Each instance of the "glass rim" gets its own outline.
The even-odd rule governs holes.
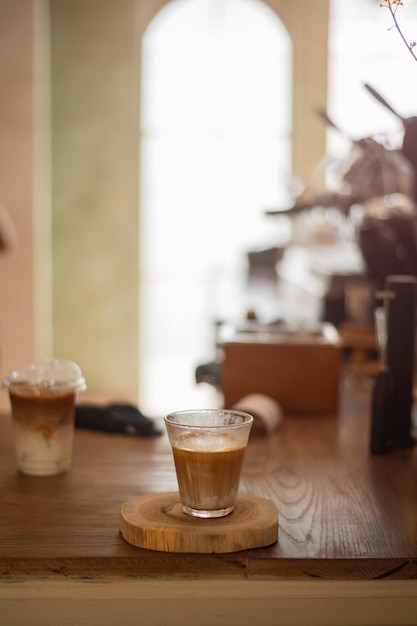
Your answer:
[[[229,409],[186,409],[184,410],[173,411],[167,414],[164,418],[165,423],[174,425],[177,427],[205,429],[216,429],[225,427],[228,428],[237,428],[251,424],[254,419],[252,415],[244,411]],[[212,414],[217,417],[234,415],[243,418],[242,421],[234,423],[214,424],[200,424],[197,422],[193,423],[178,421],[181,416],[194,416],[198,417],[199,414],[206,415]]]

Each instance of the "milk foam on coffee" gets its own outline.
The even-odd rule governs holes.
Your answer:
[[[242,446],[241,438],[236,434],[231,433],[227,434],[213,432],[208,434],[188,433],[179,437],[176,443],[177,448],[199,451],[222,451],[234,449]]]

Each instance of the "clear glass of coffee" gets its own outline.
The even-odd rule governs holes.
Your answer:
[[[86,387],[84,378],[78,365],[68,359],[47,359],[32,363],[18,370],[14,370],[3,379],[3,385],[9,392],[15,439],[16,456],[18,469],[25,474],[41,476],[53,475],[67,471],[70,467],[72,459],[74,426],[75,405],[78,392],[83,391]]]
[[[173,412],[165,416],[165,423],[174,458],[181,504],[185,514],[200,518],[220,518],[232,513],[237,495],[244,456],[253,420],[251,415],[242,411],[214,409],[199,409]]]

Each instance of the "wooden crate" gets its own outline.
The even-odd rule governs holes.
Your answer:
[[[221,344],[224,356],[221,372],[221,387],[224,397],[224,406],[228,408],[232,406],[245,396],[252,393],[264,394],[279,402],[285,414],[303,414],[336,413],[338,409],[340,380],[342,367],[342,349],[339,335],[335,327],[329,324],[323,324],[313,329],[265,328],[259,332],[253,329],[249,332],[239,331],[230,339]]]

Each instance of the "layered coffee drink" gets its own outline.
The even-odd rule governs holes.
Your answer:
[[[60,473],[70,468],[72,456],[75,406],[76,395],[74,391],[50,395],[33,395],[32,388],[23,385],[14,387],[10,392],[10,399],[13,416],[17,463],[22,472],[34,475],[40,475]]]
[[[190,515],[207,518],[229,515],[233,510],[239,486],[240,476],[249,434],[253,418],[244,412],[232,411],[201,410],[202,411],[180,412],[170,414],[165,420],[172,448],[176,471],[181,503],[184,512]]]
[[[75,407],[78,392],[85,389],[85,381],[78,366],[74,362],[64,359],[50,359],[30,364],[7,375],[3,381],[3,386],[8,388],[14,429],[16,454],[18,470],[26,474],[44,476],[61,473],[69,469],[72,459]]]

